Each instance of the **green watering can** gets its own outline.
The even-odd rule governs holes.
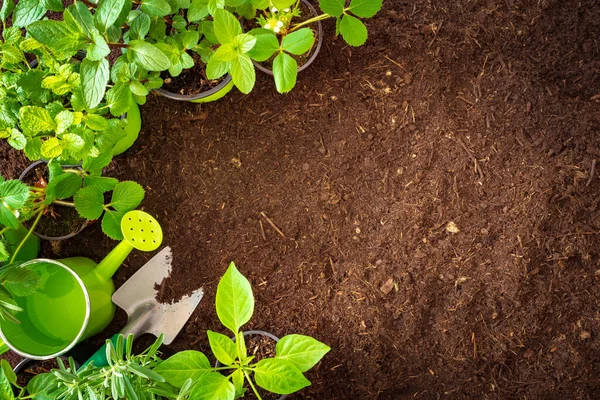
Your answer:
[[[162,230],[158,222],[151,216],[143,211],[136,210],[126,213],[122,220],[121,227],[124,238],[98,265],[90,259],[82,257],[65,258],[60,260],[36,259],[23,264],[18,268],[27,268],[36,272],[41,278],[41,285],[34,294],[26,296],[17,296],[17,293],[11,293],[19,306],[24,310],[16,314],[19,324],[9,321],[0,321],[0,355],[10,349],[24,357],[32,359],[47,359],[56,357],[67,352],[77,343],[102,331],[113,319],[116,307],[111,301],[111,297],[115,290],[111,277],[134,248],[144,251],[155,251],[162,242]]]

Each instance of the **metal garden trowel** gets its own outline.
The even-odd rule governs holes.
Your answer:
[[[170,304],[161,304],[156,299],[157,293],[156,286],[161,284],[162,280],[169,276],[171,269],[172,253],[170,247],[165,247],[141,268],[113,294],[112,301],[119,307],[126,311],[128,315],[128,322],[119,333],[127,337],[130,333],[136,337],[145,333],[150,333],[156,336],[164,335],[164,344],[170,344],[181,330],[203,297],[203,288],[198,289],[189,296],[185,296],[177,302]],[[86,362],[84,366],[92,362],[97,366],[104,366],[108,365],[106,357],[106,344]],[[115,334],[111,339],[114,344],[119,334]]]

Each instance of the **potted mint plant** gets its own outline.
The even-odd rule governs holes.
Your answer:
[[[211,367],[208,358],[201,352],[189,350],[178,353],[158,365],[154,371],[165,378],[166,382],[181,389],[181,395],[197,398],[232,400],[244,396],[247,390],[251,390],[257,398],[261,399],[259,388],[275,394],[284,395],[291,394],[311,384],[303,374],[318,363],[324,355],[331,350],[328,346],[308,336],[294,334],[285,336],[277,341],[275,355],[257,360],[254,355],[248,352],[245,335],[240,329],[251,319],[254,309],[254,299],[250,283],[237,269],[232,262],[218,285],[216,297],[216,308],[219,321],[234,335],[232,340],[226,335],[212,331],[207,331],[210,347],[215,357],[223,366]]]
[[[3,77],[0,81],[0,139],[5,139],[13,147],[24,152],[30,160],[55,159],[65,163],[80,163],[85,157],[95,157],[104,152],[112,152],[117,143],[128,136],[125,128],[130,129],[127,121],[107,115],[107,106],[97,103],[92,108],[83,103],[80,80],[82,63],[72,58],[75,54],[63,53],[59,56],[51,53],[47,47],[34,39],[23,37],[21,30],[15,27],[8,27],[2,31],[3,38],[0,42],[0,50],[3,54],[0,64],[0,73]],[[33,61],[28,61],[28,57],[33,57]]]

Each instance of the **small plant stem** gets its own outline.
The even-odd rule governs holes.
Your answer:
[[[258,400],[262,400],[262,399],[252,381],[250,377],[246,372],[244,369],[244,374],[248,381],[254,393]]]
[[[32,233],[35,228],[39,222],[43,213],[44,209],[42,208],[38,213],[38,214],[33,224],[29,230],[27,234],[19,244],[19,245],[13,254],[13,255],[10,260],[9,264],[13,263],[16,257],[26,241],[28,240]]]
[[[5,232],[10,228],[6,227],[0,230],[0,235],[1,237],[4,233]]]
[[[301,23],[294,25],[289,31],[289,33],[293,32],[297,30],[301,27],[307,25],[312,24],[312,23],[327,19],[331,17],[332,16],[326,13],[310,19]]]
[[[82,171],[75,169],[64,169],[63,172],[74,174],[81,175],[82,173]]]
[[[60,200],[54,200],[52,203],[54,204],[71,207],[75,207],[75,204],[71,202],[68,202]]]

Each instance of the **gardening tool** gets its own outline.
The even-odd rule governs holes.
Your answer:
[[[195,291],[189,296],[184,297],[176,303],[168,304],[159,303],[156,299],[157,293],[156,287],[160,286],[162,280],[170,275],[172,255],[170,247],[166,247],[157,254],[117,290],[112,297],[113,302],[118,306],[126,311],[128,315],[128,322],[120,333],[126,337],[131,333],[136,337],[144,333],[150,333],[158,337],[161,333],[165,336],[163,343],[168,345],[172,342],[183,327],[199,303],[203,296],[202,288]],[[83,366],[91,362],[100,367],[108,365],[106,357],[106,345],[103,345]],[[119,334],[112,335],[111,341],[115,344]]]
[[[11,293],[18,306],[24,310],[16,315],[20,322],[0,321],[0,336],[5,345],[0,347],[0,354],[9,348],[26,358],[41,359],[53,358],[66,352],[73,347],[76,343],[100,332],[108,325],[114,316],[117,307],[110,301],[115,288],[111,278],[121,264],[134,248],[144,251],[152,251],[158,248],[162,241],[162,231],[158,222],[150,214],[137,210],[128,212],[122,219],[121,228],[124,238],[97,266],[91,259],[82,257],[65,258],[60,260],[38,259],[23,263],[19,268],[26,268],[37,273],[41,279],[41,285],[33,294],[23,295],[19,293]]]

